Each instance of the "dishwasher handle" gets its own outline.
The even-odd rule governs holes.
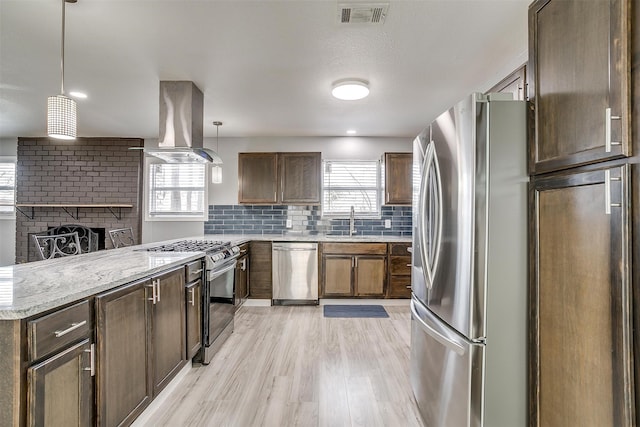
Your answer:
[[[297,251],[305,251],[309,252],[316,251],[316,249],[312,248],[293,248],[277,247],[273,247],[273,250],[276,251],[284,251],[288,252]]]

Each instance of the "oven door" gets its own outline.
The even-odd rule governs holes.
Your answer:
[[[205,345],[210,346],[221,333],[233,320],[235,312],[235,285],[235,275],[236,259],[232,259],[219,266],[211,270],[207,271],[207,284],[209,293],[208,302],[208,323],[205,328],[208,326],[208,333],[205,341]]]

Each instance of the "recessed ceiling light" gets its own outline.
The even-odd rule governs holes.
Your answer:
[[[347,79],[334,82],[332,92],[332,94],[335,98],[343,100],[358,100],[366,97],[369,93],[368,82],[355,79]]]
[[[82,92],[75,91],[71,91],[70,93],[69,91],[69,95],[75,98],[84,99],[88,98],[87,97],[87,94]]]
[[[348,130],[345,132],[349,135],[355,135],[357,133],[356,130]]]

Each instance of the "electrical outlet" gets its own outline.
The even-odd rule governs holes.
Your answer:
[[[391,227],[391,220],[389,219],[385,219],[384,226],[386,229],[390,229]]]
[[[292,219],[287,219],[286,222],[286,228],[292,228]]]

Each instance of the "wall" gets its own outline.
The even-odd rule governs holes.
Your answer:
[[[140,169],[142,153],[128,148],[143,145],[142,139],[106,138],[79,138],[74,141],[68,141],[45,138],[18,138],[18,150],[16,203],[79,204],[131,204],[134,208],[122,208],[121,219],[117,219],[107,208],[79,208],[77,220],[60,208],[49,208],[35,207],[33,220],[20,213],[16,213],[16,262],[27,262],[30,233],[46,231],[48,227],[66,224],[79,224],[90,227],[102,227],[107,230],[117,228],[132,227],[139,240],[140,233]],[[107,236],[105,245],[108,249],[112,245]],[[75,209],[70,210],[75,216]]]
[[[255,152],[318,151],[322,153],[323,160],[377,160],[386,152],[412,152],[412,138],[324,137],[255,137],[253,138],[221,138],[217,148],[215,139],[205,139],[205,147],[217,150],[223,161],[223,184],[210,184],[209,193],[209,220],[204,223],[205,234],[280,234],[289,232],[324,233],[337,235],[348,234],[349,221],[344,219],[322,219],[319,206],[257,206],[237,205],[238,181],[238,152]],[[356,219],[356,235],[388,235],[411,236],[411,207],[384,207],[381,219]],[[384,228],[385,219],[391,220],[391,228]],[[286,219],[291,219],[292,227],[286,228]]]
[[[7,266],[15,263],[15,227],[16,223],[15,218],[10,219],[0,219],[0,242],[3,242],[0,245],[0,266]],[[0,139],[0,157],[5,157],[15,158],[17,154],[17,139]]]

